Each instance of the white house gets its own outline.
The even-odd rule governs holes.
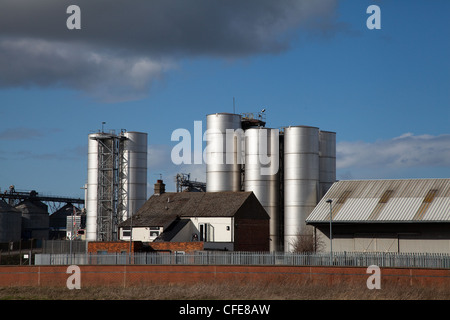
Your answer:
[[[155,241],[180,242],[203,241],[205,249],[260,251],[267,251],[269,247],[269,216],[252,192],[181,192],[179,193],[163,193],[153,195],[138,211],[133,217],[120,224],[119,229],[120,240],[129,241],[131,235],[134,241],[151,242]]]

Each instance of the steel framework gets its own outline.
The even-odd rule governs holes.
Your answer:
[[[192,192],[206,192],[206,183],[204,182],[191,181],[190,178],[190,174],[180,173],[178,173],[175,178],[177,186],[177,192],[181,192],[185,191]]]
[[[13,188],[9,188],[11,189],[0,193],[0,200],[3,200],[12,206],[16,206],[22,201],[26,200],[35,201],[40,201],[45,203],[52,209],[51,212],[54,212],[61,208],[64,205],[69,203],[74,204],[80,205],[84,205],[84,199],[80,198],[75,198],[60,196],[45,195],[41,195],[34,190],[28,191],[17,191]]]
[[[123,142],[126,138],[122,135],[106,134],[97,137],[98,145],[98,191],[97,214],[97,241],[116,241],[118,238],[118,225],[123,219],[125,198],[124,183],[126,173],[123,169],[124,164],[123,149]]]

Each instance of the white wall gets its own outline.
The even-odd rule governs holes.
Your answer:
[[[170,242],[187,242],[192,241],[192,236],[194,233],[198,235],[198,241],[200,241],[200,225],[207,225],[208,233],[206,241],[209,242],[226,242],[230,243],[234,241],[234,219],[229,217],[205,217],[203,218],[190,218],[190,221]],[[157,230],[153,230],[149,227],[133,227],[133,232],[132,236],[134,241],[150,242],[156,239],[156,235],[151,236],[152,231],[159,231],[158,235],[162,233],[163,229],[162,227]],[[124,229],[120,227],[120,235],[119,233],[120,240],[129,241],[131,237],[124,235]]]
[[[414,253],[445,253],[450,254],[450,239],[404,239],[400,238],[358,237],[349,237],[347,238],[334,238],[332,243],[333,247],[333,252],[391,252]],[[323,246],[323,252],[330,252],[330,239],[316,228],[316,236],[321,239]]]
[[[157,230],[153,230],[156,228],[144,227],[133,227],[132,237],[134,242],[135,241],[150,242],[156,239],[156,237],[160,235],[161,234],[163,229],[162,227]],[[119,237],[120,240],[129,241],[130,237],[126,235],[124,237],[124,232],[123,228],[120,228],[120,232]]]
[[[210,242],[234,242],[233,223],[233,218],[227,217],[206,217],[204,218],[190,218],[194,228],[193,232],[199,233],[201,224],[209,224],[209,235],[207,241]]]

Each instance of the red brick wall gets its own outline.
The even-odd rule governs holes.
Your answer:
[[[88,242],[88,253],[96,253],[99,251],[107,251],[107,253],[120,253],[124,251],[129,252],[130,248],[130,242],[120,241],[113,242]],[[133,241],[131,244],[131,252],[137,252],[141,251],[143,246],[142,242],[138,241]]]
[[[181,251],[190,252],[203,250],[203,242],[150,242],[146,244],[150,251]],[[120,253],[124,251],[129,252],[130,242],[120,241],[115,242],[88,242],[88,252],[94,254],[100,251],[107,251],[107,253]],[[138,241],[132,241],[132,252],[139,252],[144,250],[143,242]]]
[[[147,285],[154,283],[183,283],[237,281],[271,282],[282,283],[291,282],[300,284],[305,283],[312,283],[330,286],[342,284],[349,284],[365,287],[367,279],[371,275],[366,273],[367,267],[317,267],[295,266],[236,266],[214,265],[80,265],[81,273],[81,287],[96,286],[124,286]],[[67,279],[70,275],[66,273],[68,266],[0,266],[0,286],[56,286],[65,287]],[[381,268],[381,287],[390,284],[396,285],[430,287],[436,288],[442,286],[450,289],[450,269]]]
[[[181,251],[188,252],[199,251],[203,250],[204,244],[203,242],[151,242],[147,244],[150,246],[151,250],[158,251]]]

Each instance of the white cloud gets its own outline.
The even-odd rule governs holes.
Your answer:
[[[430,135],[415,135],[411,133],[405,133],[398,137],[393,138],[389,140],[380,140],[373,143],[369,143],[360,141],[352,142],[341,142],[337,144],[337,169],[342,170],[348,168],[389,168],[393,169],[398,168],[445,167],[450,167],[450,134],[445,134],[436,136]]]

